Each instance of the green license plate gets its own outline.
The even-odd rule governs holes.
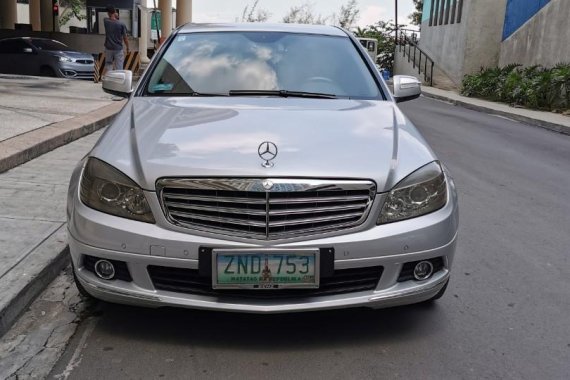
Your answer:
[[[319,288],[319,250],[283,251],[261,251],[233,250],[213,250],[213,289],[256,289]]]

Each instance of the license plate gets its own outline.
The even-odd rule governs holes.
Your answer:
[[[212,254],[213,266],[213,289],[256,289],[315,288],[319,287],[319,250],[272,251],[220,250],[213,250]]]

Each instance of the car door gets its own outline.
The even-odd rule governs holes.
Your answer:
[[[19,39],[7,39],[9,40],[0,41],[0,72],[10,74],[33,75],[39,75],[34,69],[37,65],[36,62],[38,58],[37,54],[29,44],[23,40]]]

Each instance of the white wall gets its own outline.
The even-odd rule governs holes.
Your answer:
[[[513,63],[519,63],[526,66],[537,65],[552,67],[559,63],[570,63],[570,0],[552,0],[536,15],[508,38],[501,43],[499,64],[503,66]]]

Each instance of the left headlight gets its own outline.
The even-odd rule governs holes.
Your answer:
[[[62,62],[70,63],[74,61],[71,58],[63,56],[59,56],[59,61]]]
[[[137,184],[124,174],[118,170],[102,161],[95,158],[89,158],[83,170],[80,185],[80,196],[81,200],[85,205],[102,212],[121,217],[149,223],[155,223],[150,207],[142,190]]]
[[[435,161],[420,168],[405,178],[388,193],[379,218],[376,224],[383,224],[412,218],[427,214],[442,208],[447,203],[447,187],[445,175],[439,162]]]

